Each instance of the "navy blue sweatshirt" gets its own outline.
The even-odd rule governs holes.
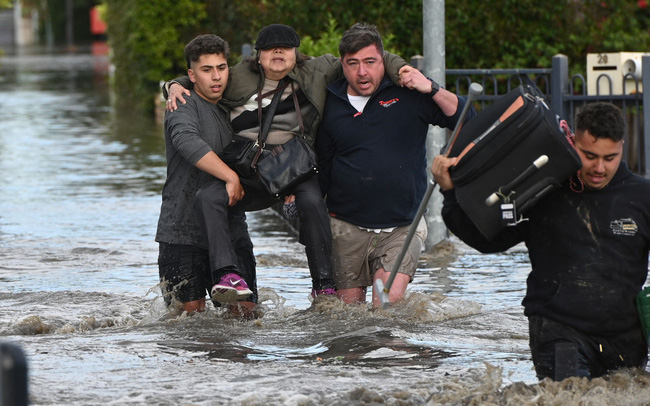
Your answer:
[[[316,147],[320,165],[319,180],[331,214],[344,221],[367,228],[386,228],[411,224],[427,186],[426,138],[430,124],[453,129],[465,104],[465,99],[460,98],[456,115],[446,117],[429,95],[393,85],[388,79],[384,78],[378,89],[370,98],[363,111],[359,113],[349,102],[346,91],[348,83],[344,78],[329,84],[324,114],[316,139]],[[473,108],[467,118],[475,114]]]
[[[527,220],[514,227],[505,228],[492,242],[485,240],[456,202],[453,190],[444,192],[443,218],[448,228],[463,241],[482,252],[500,252],[524,240],[528,249],[532,268],[527,280],[527,292],[523,304],[526,316],[541,315],[565,324],[585,333],[597,336],[609,336],[640,327],[634,300],[645,282],[648,271],[648,257],[650,246],[650,181],[631,173],[624,162],[620,167],[610,183],[603,189],[574,192],[566,184],[550,193],[524,214]]]

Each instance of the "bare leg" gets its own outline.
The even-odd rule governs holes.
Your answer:
[[[403,299],[405,292],[410,281],[410,276],[398,272],[396,275],[389,292],[389,302],[392,303]],[[380,279],[386,284],[390,274],[382,268],[376,271],[373,278],[373,282],[378,279]],[[382,303],[380,297],[381,292],[376,292],[373,287],[372,303],[374,308],[382,307]]]
[[[227,317],[232,318],[245,319],[250,320],[258,318],[262,316],[261,312],[257,310],[257,306],[256,303],[248,301],[240,301],[238,302],[230,302],[225,304],[226,308],[228,309],[228,313]]]
[[[183,303],[183,309],[189,314],[191,314],[195,312],[203,312],[205,309],[205,302],[206,304],[205,298],[204,298],[192,301]]]
[[[366,303],[366,289],[362,287],[357,288],[341,289],[337,289],[336,294],[339,299],[343,300],[345,304],[360,303]]]

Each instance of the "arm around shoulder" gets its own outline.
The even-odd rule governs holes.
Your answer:
[[[386,73],[393,83],[398,86],[401,86],[400,79],[400,72],[403,67],[409,65],[403,58],[398,55],[387,52],[385,52],[384,57],[385,69]]]
[[[193,89],[193,84],[188,76],[182,76],[163,83],[162,88],[163,98],[168,99],[170,91],[170,87],[175,83],[180,85],[186,89]]]
[[[325,85],[334,81],[342,77],[343,75],[342,65],[339,57],[336,57],[331,54],[325,54],[313,58],[307,61],[303,68],[303,71],[306,75],[305,79],[314,80],[318,80],[320,75],[324,80]]]

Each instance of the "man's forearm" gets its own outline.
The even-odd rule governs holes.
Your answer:
[[[440,89],[433,97],[434,102],[438,105],[444,114],[449,117],[453,116],[458,110],[459,103],[456,95],[441,87]]]
[[[205,155],[194,165],[199,169],[225,182],[232,182],[239,179],[238,175],[219,158],[217,154],[211,151]]]

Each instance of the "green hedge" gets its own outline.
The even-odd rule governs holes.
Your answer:
[[[262,27],[271,23],[283,23],[293,26],[303,39],[302,51],[313,55],[325,52],[337,54],[337,39],[344,30],[356,22],[369,22],[378,26],[391,49],[407,59],[416,54],[422,54],[422,0],[368,0],[360,3],[347,0],[311,1],[297,0],[215,0],[197,1],[187,0],[146,2],[131,0],[104,0],[108,7],[107,17],[115,67],[115,81],[119,101],[124,98],[122,92],[130,88],[129,100],[134,103],[156,91],[160,79],[173,77],[185,71],[182,54],[184,44],[200,33],[216,33],[230,42],[235,63],[242,44],[254,42],[256,34]],[[569,57],[572,72],[584,72],[586,54],[591,52],[650,51],[650,8],[645,0],[550,0],[542,2],[538,0],[450,0],[445,3],[446,35],[446,67],[451,68],[549,68],[553,55],[561,53]],[[150,109],[152,104],[148,101],[142,108]]]
[[[116,107],[120,110],[135,112],[153,111],[153,97],[157,92],[160,80],[186,69],[183,56],[184,45],[201,30],[200,24],[205,15],[205,4],[191,0],[158,0],[153,2],[134,0],[107,0],[105,17],[107,22],[109,43],[111,47],[113,64],[115,68],[113,84],[116,92]]]

